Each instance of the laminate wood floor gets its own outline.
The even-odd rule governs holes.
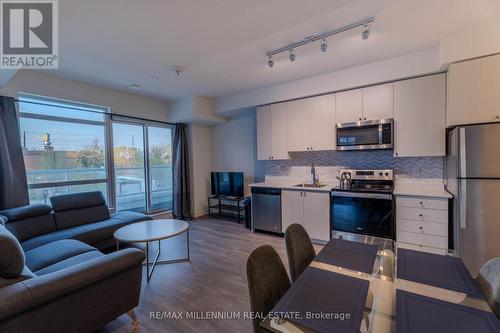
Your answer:
[[[230,318],[234,312],[242,313],[249,310],[249,303],[246,279],[246,261],[249,254],[260,245],[269,244],[277,250],[286,266],[287,262],[283,237],[259,233],[255,233],[234,222],[216,219],[203,218],[190,221],[190,239],[191,261],[157,266],[149,283],[147,284],[144,267],[141,300],[136,312],[141,323],[135,326],[130,324],[130,320],[125,314],[103,328],[100,332],[197,332],[201,333],[242,332],[251,332],[251,320],[246,318],[234,319],[186,319],[188,313],[206,316],[207,312],[225,312]],[[185,237],[181,236],[162,242],[162,258],[182,257],[185,253]],[[157,312],[162,316],[183,316],[176,319],[154,319]]]

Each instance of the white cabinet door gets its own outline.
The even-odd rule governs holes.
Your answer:
[[[292,224],[297,223],[303,225],[303,216],[304,218],[303,209],[303,200],[302,191],[282,190],[281,195],[282,217],[282,232],[284,233],[288,227]]]
[[[336,105],[336,123],[340,123],[351,122],[362,120],[363,106],[362,89],[355,89],[336,93],[335,99]]]
[[[311,238],[326,241],[330,240],[330,193],[318,192],[305,192],[304,201],[304,226],[310,237]]]
[[[256,113],[256,119],[257,141],[257,160],[270,160],[272,153],[271,130],[271,108],[269,105],[267,106],[258,107]]]
[[[363,88],[362,92],[363,94],[363,120],[378,120],[382,119],[393,118],[393,83],[379,85]]]
[[[272,150],[271,159],[289,159],[288,149],[287,144],[287,108],[289,103],[279,103],[271,105],[271,142]]]
[[[500,121],[500,55],[496,55],[458,63],[451,65],[448,72],[447,95],[447,126],[488,122],[496,122]]]
[[[406,80],[394,83],[394,110],[395,132],[395,144],[394,155],[398,157],[429,156],[445,156],[445,101],[446,79],[445,73]]]
[[[311,108],[314,104],[311,98],[293,101],[288,103],[287,127],[288,147],[288,151],[294,152],[295,151],[306,151],[310,149],[310,112]]]
[[[309,99],[310,115],[310,144],[311,150],[334,150],[336,146],[335,119],[335,94],[330,94]]]

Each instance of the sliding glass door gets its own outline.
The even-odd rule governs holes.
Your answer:
[[[114,177],[115,183],[116,211],[128,210],[144,212],[150,212],[162,210],[170,210],[172,206],[172,129],[168,127],[161,127],[144,123],[136,123],[117,121],[113,121],[112,131],[113,138]]]
[[[170,128],[147,126],[148,140],[148,161],[149,167],[148,171],[150,183],[150,210],[172,210],[172,129]]]
[[[146,200],[145,156],[144,151],[145,142],[144,137],[144,125],[113,122],[113,147],[114,167],[116,206],[117,211],[125,210],[140,211],[140,212],[147,211]]]

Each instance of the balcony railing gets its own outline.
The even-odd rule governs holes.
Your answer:
[[[96,190],[102,191],[108,201],[107,190],[108,182],[106,169],[96,168],[88,168],[84,169],[67,169],[33,170],[27,172],[28,183],[30,184],[30,202],[50,204],[50,196],[82,192]],[[146,184],[143,167],[121,167],[115,169],[115,179],[114,184],[117,210],[131,210],[146,211],[145,200]],[[172,166],[152,166],[149,170],[151,198],[151,210],[172,209]]]

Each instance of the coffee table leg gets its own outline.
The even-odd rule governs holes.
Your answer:
[[[158,243],[159,248],[155,258],[153,262],[151,263],[150,264],[149,255],[149,242],[146,242],[146,257],[147,275],[147,281],[149,282],[153,273],[155,267],[158,262],[158,260],[160,256],[161,248],[161,244],[159,240]]]

